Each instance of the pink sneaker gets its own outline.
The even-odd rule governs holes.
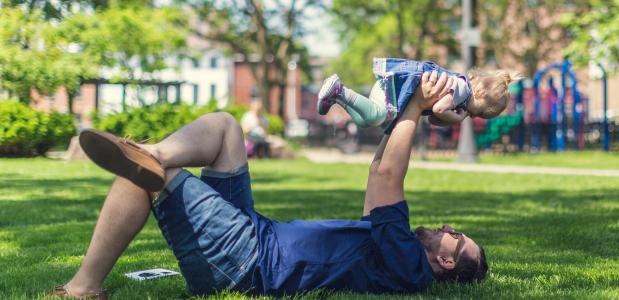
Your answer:
[[[340,94],[343,90],[343,85],[337,74],[334,74],[324,80],[323,84],[319,92],[318,97],[317,110],[320,115],[326,115],[332,106],[336,103],[336,99]]]

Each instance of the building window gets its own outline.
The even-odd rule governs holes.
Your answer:
[[[487,64],[496,65],[497,63],[495,51],[494,49],[488,48],[489,49],[485,49],[485,64]]]
[[[216,57],[211,57],[210,60],[210,68],[213,69],[219,68],[218,67],[218,58]]]
[[[199,85],[195,84],[193,84],[193,103],[194,105],[198,103],[199,89]]]
[[[193,58],[191,59],[192,65],[192,67],[195,69],[199,69],[200,67],[200,60],[198,59]]]
[[[210,87],[210,99],[215,99],[216,97],[216,86],[215,84],[211,84]]]

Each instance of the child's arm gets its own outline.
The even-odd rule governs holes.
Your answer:
[[[442,96],[432,107],[432,112],[435,114],[442,114],[442,113],[450,111],[454,109],[453,104],[453,90],[450,90],[450,92]]]
[[[428,118],[429,122],[433,125],[440,126],[450,126],[459,123],[463,120],[468,116],[468,112],[463,109],[459,109],[458,111],[449,110],[442,113],[435,113]]]

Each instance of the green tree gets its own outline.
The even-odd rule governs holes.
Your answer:
[[[19,8],[23,11],[29,14],[35,12],[40,13],[45,20],[60,20],[79,12],[86,12],[107,9],[111,7],[154,7],[154,0],[0,0],[0,7],[10,7]]]
[[[340,34],[345,49],[340,58],[334,62],[332,69],[344,77],[347,84],[356,87],[366,86],[372,82],[371,61],[374,56],[408,57],[419,59],[438,59],[440,54],[436,51],[430,51],[430,48],[443,45],[450,54],[459,54],[454,34],[460,24],[454,15],[454,9],[457,4],[453,1],[441,0],[437,1],[431,0],[410,1],[400,0],[370,0],[361,2],[352,0],[334,0],[332,10],[336,18],[335,25]]]
[[[285,93],[289,69],[288,64],[292,61],[297,61],[297,65],[305,69],[308,57],[307,50],[298,40],[304,33],[302,23],[304,12],[309,8],[321,6],[321,1],[309,0],[275,1],[249,0],[220,1],[216,0],[190,0],[180,2],[192,7],[197,14],[199,21],[196,26],[195,34],[207,40],[220,42],[227,46],[231,52],[242,54],[249,60],[256,58],[256,63],[250,62],[253,75],[258,83],[257,87],[266,109],[270,112],[270,92],[273,86],[279,89],[278,114],[283,118]]]
[[[73,45],[79,48],[79,52],[90,59],[90,63],[116,70],[114,76],[118,78],[131,79],[152,77],[154,73],[167,67],[165,60],[184,53],[187,30],[187,20],[179,10],[172,8],[164,8],[152,9],[138,6],[128,7],[113,6],[105,10],[92,14],[76,14],[65,19],[59,27],[59,34]]]
[[[39,11],[28,14],[17,8],[1,8],[0,13],[0,88],[19,98],[23,102],[29,102],[31,88],[35,88],[43,93],[54,93],[62,84],[70,90],[79,87],[79,76],[93,76],[97,71],[79,54],[66,51],[68,44],[59,37],[54,25],[42,19]]]
[[[598,0],[593,0],[589,2],[589,10],[577,11],[565,14],[562,19],[562,23],[567,26],[572,33],[574,38],[564,53],[577,63],[581,65],[585,65],[591,61],[596,62],[604,63],[609,70],[616,69],[619,62],[619,1],[615,0],[606,1]]]
[[[166,59],[182,54],[185,48],[186,26],[186,19],[179,10],[171,8],[153,8],[147,5],[128,5],[128,3],[142,3],[146,1],[129,1],[121,5],[111,5],[105,9],[87,12],[80,12],[66,16],[59,20],[47,20],[44,12],[39,9],[27,10],[21,5],[0,8],[0,87],[24,102],[30,102],[30,92],[33,87],[43,94],[53,94],[61,85],[66,88],[69,98],[69,110],[72,106],[73,98],[77,93],[83,80],[97,78],[103,67],[116,71],[113,77],[127,79],[152,77],[156,71],[166,68]]]

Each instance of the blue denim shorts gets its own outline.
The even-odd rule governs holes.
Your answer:
[[[255,214],[247,164],[228,172],[219,172],[204,170],[200,179],[184,169],[169,182],[153,205],[153,213],[166,240],[176,257],[190,292],[197,295],[209,295],[225,289],[245,291],[247,279],[254,269],[258,256],[258,244],[255,227],[252,221],[252,214]]]

